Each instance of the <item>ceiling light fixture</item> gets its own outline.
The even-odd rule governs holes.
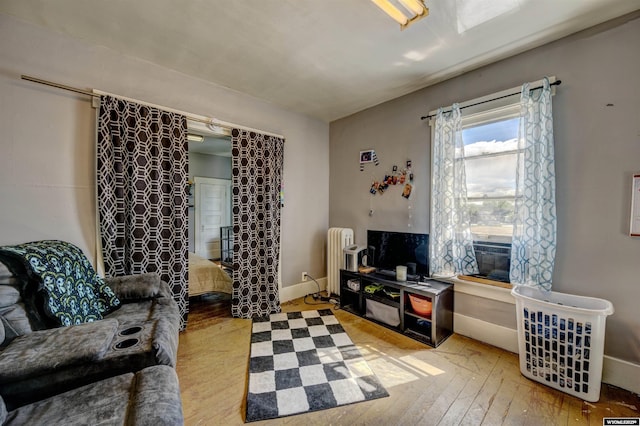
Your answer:
[[[204,136],[200,135],[192,134],[188,133],[190,134],[187,134],[187,139],[188,141],[197,142],[203,142],[204,140]]]
[[[220,136],[231,136],[231,129],[228,128],[217,124],[212,122],[207,124],[208,129],[212,131],[215,135]]]
[[[412,23],[429,15],[429,10],[425,5],[423,0],[397,0],[393,2],[390,0],[370,0],[374,3],[388,15],[401,25],[401,31],[408,27]],[[402,5],[408,14],[405,14],[396,4]]]

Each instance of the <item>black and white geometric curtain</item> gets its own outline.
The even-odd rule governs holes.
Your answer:
[[[280,311],[278,285],[280,246],[281,189],[284,152],[284,139],[242,130],[234,129],[232,133],[232,157],[233,229],[234,233],[232,311],[233,317],[246,318],[259,317]]]
[[[181,115],[107,96],[102,96],[98,122],[97,171],[98,210],[105,274],[110,277],[149,272],[156,272],[170,285],[182,315],[181,330],[186,326],[188,307],[188,251],[187,187],[188,175],[187,119]]]

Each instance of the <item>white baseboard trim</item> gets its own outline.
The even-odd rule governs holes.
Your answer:
[[[285,302],[299,298],[309,294],[317,293],[319,284],[320,290],[323,291],[326,289],[327,277],[321,278],[315,280],[318,281],[318,285],[313,281],[311,280],[303,282],[286,287],[280,289],[280,301]]]
[[[518,337],[517,330],[505,327],[460,314],[454,313],[454,332],[461,335],[504,349],[511,352],[518,353]],[[639,394],[640,394],[640,381],[637,380],[640,375],[640,365],[609,356],[604,355],[603,362],[602,382]]]
[[[603,369],[602,382],[639,394],[640,394],[640,371],[640,365],[609,356],[604,355],[603,362]]]
[[[479,341],[484,342],[511,352],[518,353],[518,343],[517,330],[495,324],[480,320],[476,318],[454,313],[454,332],[461,335],[466,336]]]

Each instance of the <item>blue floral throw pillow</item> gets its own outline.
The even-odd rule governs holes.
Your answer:
[[[82,251],[74,245],[66,242],[55,240],[46,240],[27,243],[19,245],[0,247],[0,258],[4,258],[9,261],[19,261],[26,268],[28,277],[37,281],[39,290],[44,296],[44,313],[50,318],[61,325],[65,326],[84,323],[102,319],[103,315],[118,308],[120,302],[109,286],[99,277]]]

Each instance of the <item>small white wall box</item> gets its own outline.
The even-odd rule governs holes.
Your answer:
[[[630,228],[630,236],[640,237],[640,174],[636,174],[633,176],[632,187],[632,200],[631,205]]]

